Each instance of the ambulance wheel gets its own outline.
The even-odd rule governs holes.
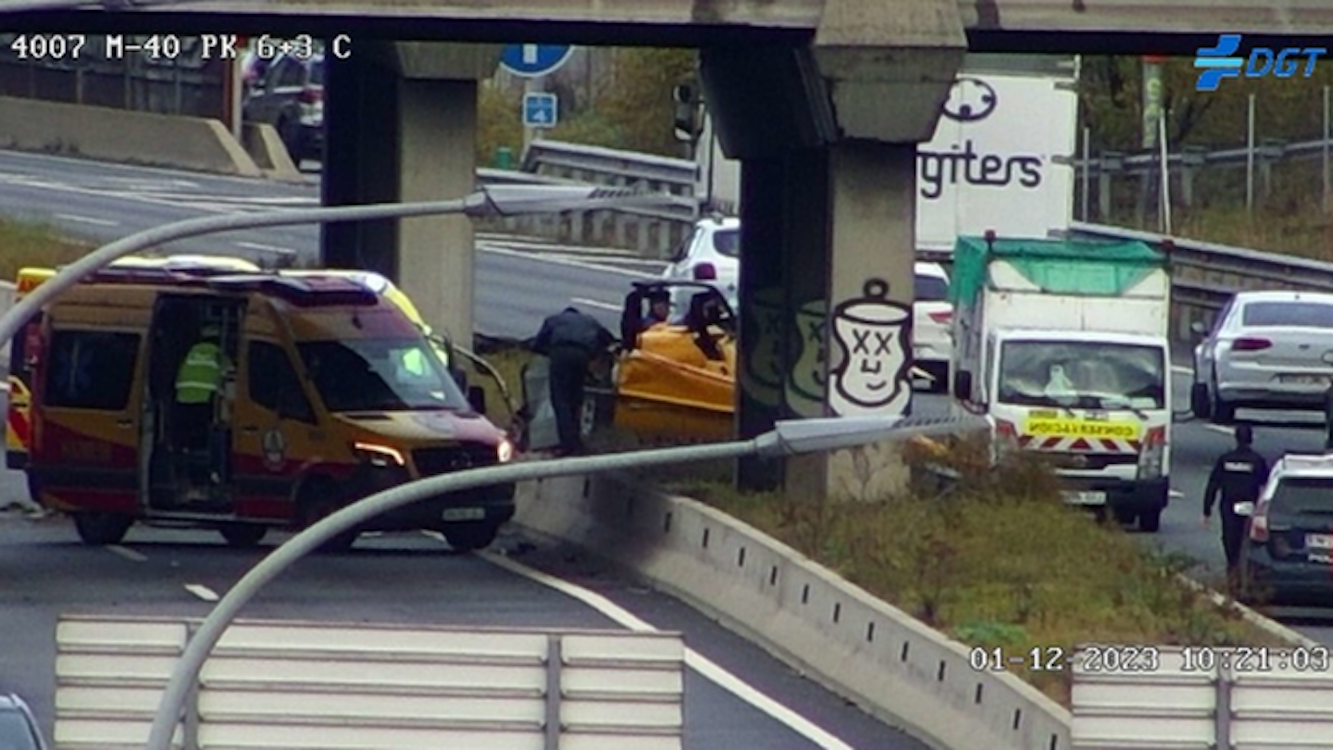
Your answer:
[[[443,533],[450,546],[455,550],[461,552],[467,552],[485,548],[493,542],[498,534],[499,527],[495,524],[482,522],[462,524],[446,527]]]
[[[1162,512],[1161,508],[1141,511],[1138,518],[1138,524],[1141,531],[1149,533],[1154,533],[1159,532]]]
[[[246,548],[256,546],[266,535],[268,530],[265,526],[254,524],[230,523],[220,527],[219,532],[231,547]]]
[[[297,503],[301,529],[307,528],[344,507],[343,497],[336,483],[327,478],[318,477],[307,480],[300,493]],[[340,533],[317,548],[319,552],[329,554],[345,552],[351,548],[360,534],[357,530]]]
[[[74,514],[74,521],[77,533],[83,542],[90,545],[111,545],[120,543],[134,521],[131,517],[119,514],[100,512],[82,512]]]

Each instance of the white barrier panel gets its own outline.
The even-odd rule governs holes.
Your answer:
[[[1160,669],[1129,671],[1092,671],[1075,662],[1073,693],[1073,750],[1118,750],[1132,748],[1228,748],[1232,750],[1310,750],[1333,747],[1333,655],[1328,647],[1292,645],[1266,648],[1160,647]]]
[[[802,672],[883,719],[939,746],[956,750],[1069,750],[1069,711],[1010,673],[976,672],[969,663],[969,650],[759,531],[693,500],[664,496],[614,478],[575,478],[544,480],[521,486],[517,523],[533,531],[572,542],[623,565],[770,650]]]
[[[8,311],[13,305],[15,301],[16,290],[16,286],[13,282],[5,281],[0,281],[0,311]],[[9,364],[11,341],[0,341],[0,369],[7,369]]]
[[[448,747],[505,750],[680,750],[682,746],[684,644],[679,634],[617,632],[434,628],[330,623],[237,621],[226,631],[209,658],[173,747],[185,750],[336,748],[343,750],[435,750]],[[168,679],[196,622],[170,619],[65,616],[57,626],[56,750],[117,750],[143,747]]]

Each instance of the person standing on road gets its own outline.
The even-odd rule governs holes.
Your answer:
[[[1222,540],[1227,562],[1228,579],[1233,583],[1239,564],[1246,519],[1235,512],[1235,504],[1243,502],[1256,503],[1269,472],[1268,462],[1252,446],[1253,434],[1250,425],[1239,425],[1235,430],[1236,447],[1220,456],[1213,466],[1204,495],[1203,520],[1205,527],[1209,524],[1213,506],[1219,494],[1222,520]]]
[[[593,317],[570,305],[561,312],[546,318],[532,345],[533,350],[549,358],[549,391],[560,443],[559,453],[563,455],[577,455],[583,452],[580,416],[582,412],[585,382],[590,364],[615,341],[614,336]]]

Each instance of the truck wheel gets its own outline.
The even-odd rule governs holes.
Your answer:
[[[117,544],[122,541],[129,528],[133,523],[133,519],[127,515],[101,512],[82,512],[74,514],[74,521],[77,533],[82,541],[87,544],[99,546]]]
[[[298,498],[297,504],[300,527],[305,529],[341,509],[345,504],[337,484],[327,478],[317,477],[309,480],[304,484]],[[359,531],[351,530],[337,535],[320,546],[317,551],[327,554],[335,554],[348,551],[353,545],[359,535]]]
[[[1162,509],[1142,510],[1138,516],[1139,527],[1143,532],[1152,533],[1159,532]]]
[[[499,528],[497,524],[483,522],[462,524],[446,527],[443,532],[450,546],[455,550],[461,552],[467,552],[485,548],[493,542],[498,534]]]
[[[256,546],[266,535],[268,530],[265,526],[254,524],[230,523],[220,527],[219,531],[227,543],[232,547],[245,548]]]

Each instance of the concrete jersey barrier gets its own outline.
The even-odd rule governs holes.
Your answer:
[[[222,123],[211,119],[174,116],[0,96],[0,147],[100,159],[117,162],[187,169],[252,177],[264,176],[254,160]]]
[[[863,709],[935,746],[952,750],[1070,750],[1071,712],[1012,674],[973,671],[968,649],[761,532],[697,501],[661,495],[618,478],[567,478],[531,483],[520,488],[516,523],[538,534],[576,544],[632,570],[660,588],[712,616]]]

